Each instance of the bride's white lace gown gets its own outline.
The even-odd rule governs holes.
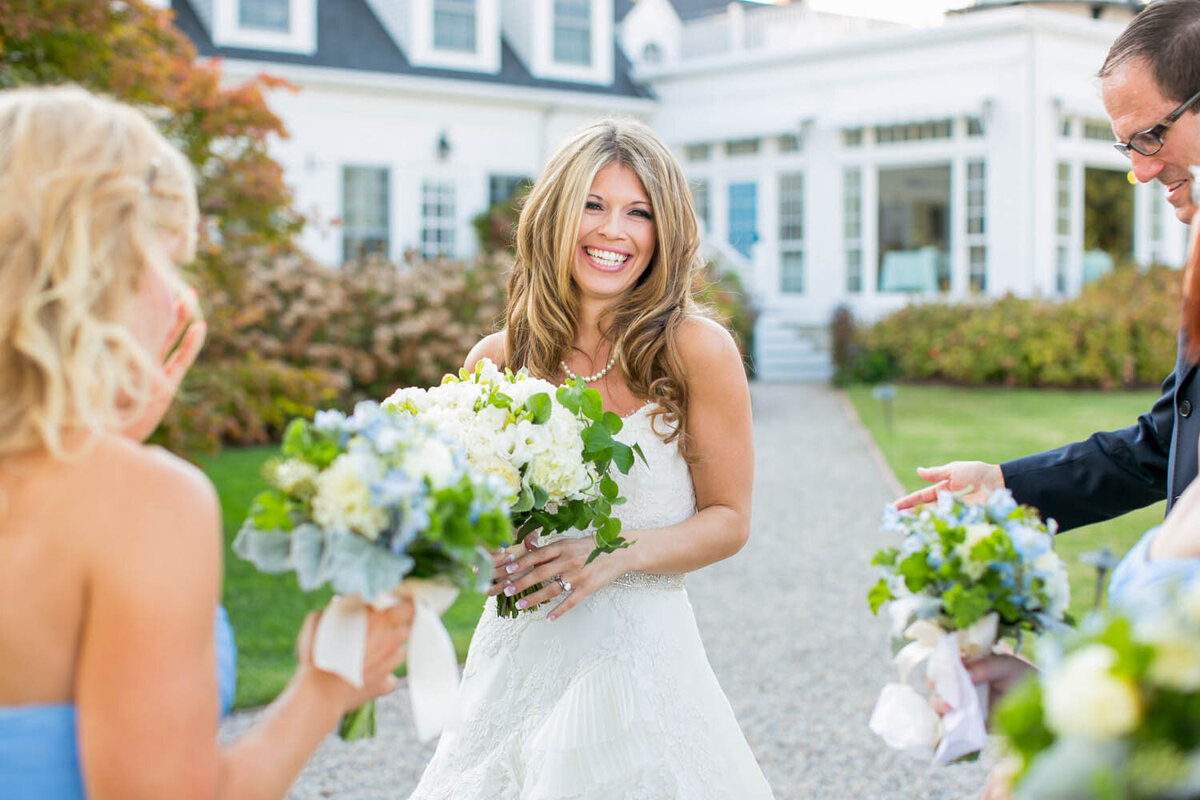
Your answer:
[[[462,715],[456,731],[444,735],[411,800],[755,800],[773,797],[708,663],[682,577],[629,573],[589,597],[554,623],[544,619],[556,600],[513,620],[497,618],[494,599],[489,599],[472,640],[462,681]],[[626,531],[668,526],[696,513],[694,490],[688,467],[676,448],[652,432],[648,405],[627,418],[618,440],[641,445],[649,466],[637,462],[628,476],[616,476],[628,503],[617,508]]]

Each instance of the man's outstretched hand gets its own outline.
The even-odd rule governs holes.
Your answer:
[[[918,468],[917,473],[920,478],[933,484],[896,500],[893,504],[896,509],[903,510],[919,504],[935,502],[939,491],[957,492],[966,489],[972,490],[963,498],[967,502],[983,502],[992,491],[1005,486],[1003,475],[999,466],[980,461],[955,461],[939,466]]]

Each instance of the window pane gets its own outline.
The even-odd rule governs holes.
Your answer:
[[[290,0],[240,0],[238,21],[240,27],[284,33],[290,32]]]
[[[422,188],[421,252],[423,257],[429,259],[441,256],[453,256],[455,252],[455,188],[453,183],[448,181],[423,181]]]
[[[726,142],[726,154],[731,157],[752,155],[757,153],[759,149],[759,139],[746,139]]]
[[[697,180],[690,183],[691,188],[696,217],[706,230],[710,227],[709,212],[709,199],[708,182],[705,180]]]
[[[345,166],[343,170],[343,259],[347,261],[359,259],[371,254],[387,256],[390,250],[390,171],[386,168]]]
[[[560,63],[587,66],[592,65],[591,34],[591,0],[554,0],[554,30],[553,37],[554,60]]]
[[[711,153],[711,146],[708,144],[691,144],[685,146],[684,150],[685,158],[690,162],[701,162],[709,160]]]
[[[476,52],[476,15],[475,0],[434,0],[433,22],[434,34],[434,47],[438,49],[472,53]]]
[[[794,250],[781,253],[781,290],[790,293],[804,293],[804,260],[802,251]]]
[[[797,242],[803,240],[804,232],[803,175],[799,173],[781,174],[779,180],[779,239],[783,242]]]
[[[986,268],[986,248],[982,246],[971,246],[969,250],[969,278],[970,288],[974,291],[983,292],[987,289]]]
[[[895,168],[880,168],[878,172],[878,287],[880,291],[929,293],[950,290],[949,254],[950,247],[951,168],[949,164],[942,166]]]

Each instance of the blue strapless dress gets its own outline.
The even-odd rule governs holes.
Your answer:
[[[76,732],[76,709],[71,703],[9,707],[0,707],[0,796],[7,800],[82,800],[85,796],[79,763]],[[232,703],[236,686],[236,648],[226,611],[218,606],[214,620],[219,713],[224,717]]]

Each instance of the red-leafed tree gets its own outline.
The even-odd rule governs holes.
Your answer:
[[[199,61],[193,44],[172,24],[173,12],[136,0],[0,0],[0,87],[73,83],[143,108],[195,166],[202,219],[197,259],[190,269],[201,294],[209,327],[208,344],[158,436],[180,452],[213,448],[223,439],[255,441],[276,433],[279,400],[287,400],[291,413],[304,413],[309,402],[333,397],[329,377],[298,369],[279,359],[261,359],[237,345],[248,323],[240,302],[249,265],[295,252],[293,241],[304,220],[294,212],[281,168],[268,154],[268,137],[287,135],[281,120],[268,108],[263,92],[272,89],[293,90],[286,82],[263,74],[239,86],[222,86],[218,60]]]

